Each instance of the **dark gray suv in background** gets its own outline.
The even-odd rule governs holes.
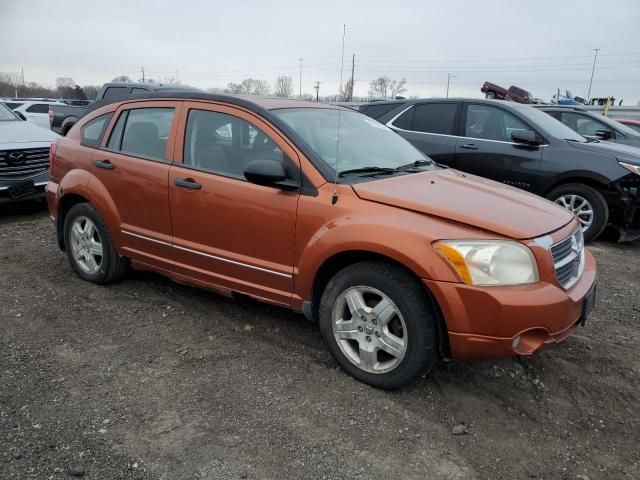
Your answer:
[[[374,102],[360,106],[359,110],[392,128],[437,162],[464,171],[491,179],[535,193],[559,204],[576,214],[583,226],[584,235],[587,240],[595,239],[609,223],[613,225],[621,232],[621,240],[640,238],[640,149],[618,144],[588,140],[547,114],[530,106],[504,101],[472,99],[418,99],[408,101]]]
[[[540,105],[535,107],[547,113],[581,135],[587,138],[597,140],[603,140],[633,146],[640,147],[640,132],[636,131],[629,127],[615,120],[596,113],[587,111],[578,106],[546,105]]]

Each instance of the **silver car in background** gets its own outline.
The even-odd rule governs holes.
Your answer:
[[[0,204],[22,200],[35,199],[42,197],[49,174],[49,153],[51,142],[60,136],[48,129],[40,127],[31,122],[23,120],[2,102],[0,102]]]

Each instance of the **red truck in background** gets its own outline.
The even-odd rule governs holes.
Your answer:
[[[518,103],[529,104],[535,103],[531,93],[518,87],[512,85],[507,89],[493,83],[486,81],[481,88],[481,92],[485,93],[486,99],[497,99],[514,101]]]

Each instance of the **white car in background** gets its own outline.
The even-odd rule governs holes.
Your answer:
[[[60,136],[48,129],[42,128],[31,122],[25,121],[0,101],[0,204],[22,200],[42,198],[45,186],[49,177],[49,154],[51,143]]]
[[[4,103],[15,112],[19,113],[29,121],[48,130],[50,128],[49,113],[49,106],[52,105],[65,106],[66,104],[61,102],[50,100],[8,100]]]

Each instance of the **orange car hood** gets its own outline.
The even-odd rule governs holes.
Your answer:
[[[544,199],[517,189],[490,180],[449,169],[393,177],[353,185],[356,194],[363,199],[453,220],[515,239],[523,239],[537,237],[556,230],[564,226],[573,219],[573,215],[566,210]]]

